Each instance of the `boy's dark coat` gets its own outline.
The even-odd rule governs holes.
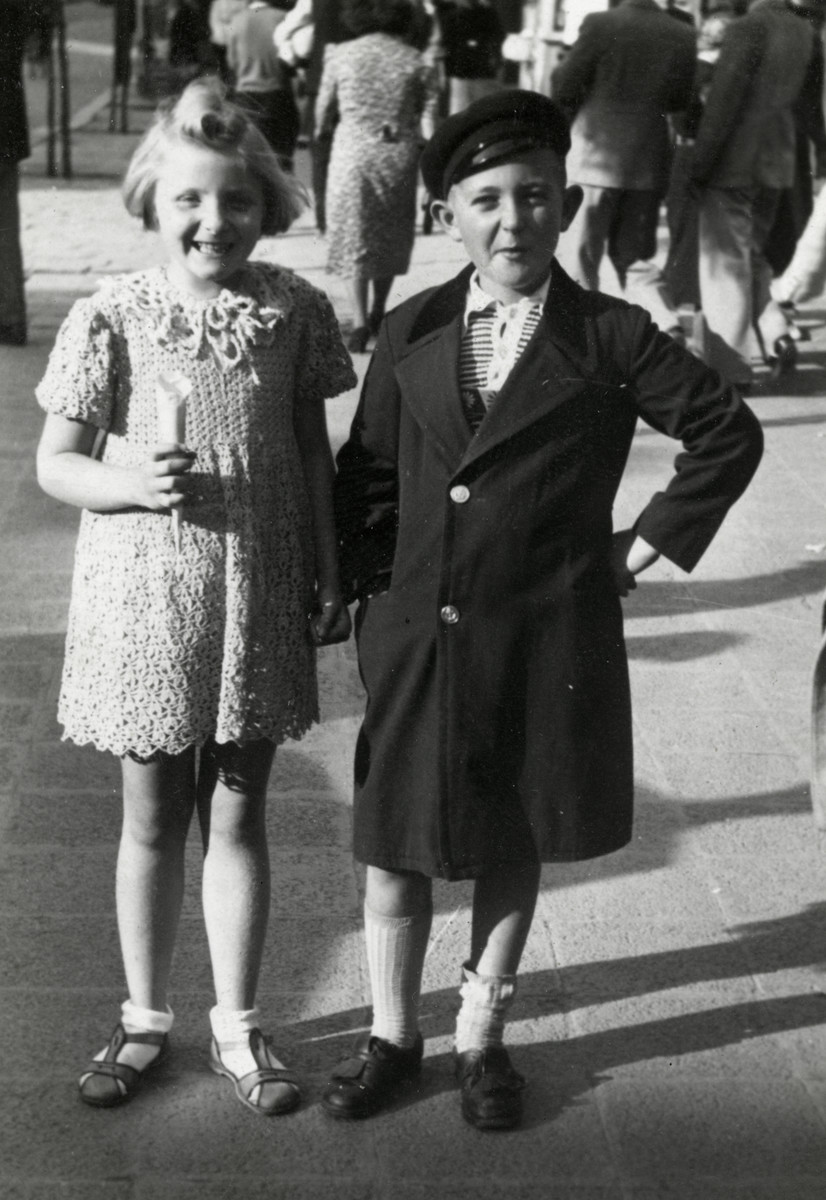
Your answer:
[[[443,287],[419,294],[389,315],[380,334],[348,443],[340,451],[337,502],[344,579],[354,595],[370,590],[375,577],[392,569],[392,585],[362,604],[357,622],[360,665],[369,700],[356,751],[355,853],[360,860],[389,869],[410,869],[449,878],[476,876],[497,861],[518,855],[527,821],[544,861],[580,859],[617,850],[630,838],[633,788],[630,702],[620,606],[609,565],[613,504],[638,417],[684,443],[667,490],[654,496],[637,522],[638,533],[685,570],[692,569],[757,466],[763,445],[759,424],[734,391],[654,327],[643,310],[579,288],[555,265],[544,320],[473,438],[459,402],[458,358],[469,269]]]

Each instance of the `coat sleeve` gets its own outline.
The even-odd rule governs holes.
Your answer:
[[[398,526],[398,433],[400,398],[386,322],[382,328],[364,383],[348,439],[337,455],[337,473],[334,493],[340,575],[345,596],[348,603],[376,587],[388,586],[394,557]]]
[[[684,449],[676,456],[674,474],[664,491],[654,495],[635,523],[636,533],[686,572],[692,570],[708,547],[730,507],[741,496],[759,464],[763,447],[762,427],[737,390],[658,330],[645,312],[635,309],[637,326],[632,342],[629,382],[639,414],[655,430],[682,441]]]

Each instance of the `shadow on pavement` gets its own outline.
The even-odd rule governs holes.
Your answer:
[[[826,574],[823,563],[819,561],[805,561],[776,572],[730,579],[692,581],[642,580],[624,604],[625,619],[646,618],[727,609],[745,609],[768,603],[776,604],[785,600],[822,593]]]

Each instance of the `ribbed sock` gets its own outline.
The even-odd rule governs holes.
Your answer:
[[[364,912],[367,953],[373,1004],[372,1034],[403,1048],[413,1047],[418,1031],[418,1005],[425,957],[432,920],[431,906],[416,915],[397,918],[386,917],[365,906]]]
[[[455,1048],[458,1053],[476,1049],[486,1049],[502,1046],[506,1016],[516,992],[517,976],[488,976],[477,974],[466,963],[462,969],[462,984],[460,988],[461,1004],[456,1023]]]

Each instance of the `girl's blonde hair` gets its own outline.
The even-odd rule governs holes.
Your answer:
[[[270,236],[285,231],[307,205],[306,192],[298,182],[281,168],[277,156],[264,137],[242,110],[228,99],[226,87],[216,78],[210,77],[191,82],[177,100],[159,108],[155,120],[134,152],[123,181],[122,194],[128,213],[142,220],[146,229],[157,229],[154,194],[164,153],[177,142],[190,142],[221,153],[237,155],[262,186],[264,197],[263,235]]]

